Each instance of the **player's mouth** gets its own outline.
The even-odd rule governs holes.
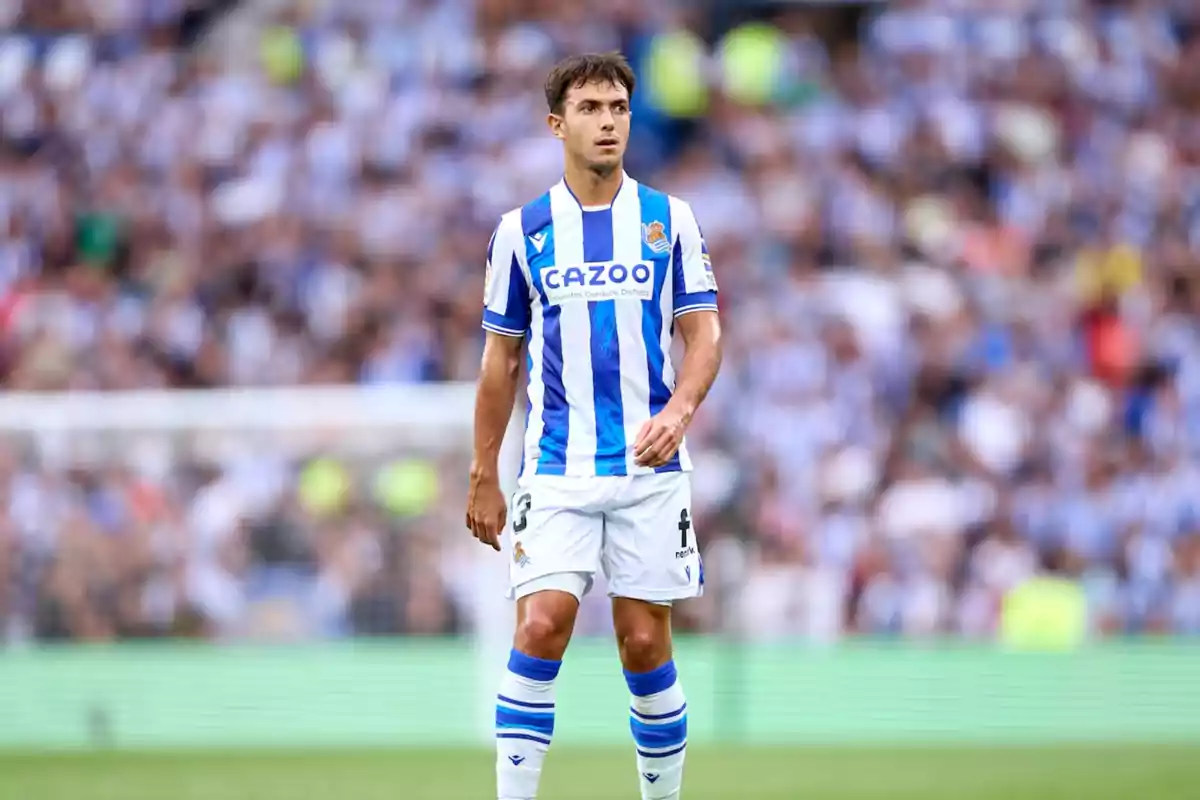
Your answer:
[[[615,137],[603,137],[595,141],[597,146],[604,148],[618,147],[621,141]]]

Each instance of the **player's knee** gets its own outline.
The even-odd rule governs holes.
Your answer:
[[[670,640],[655,626],[635,626],[620,633],[619,646],[623,667],[632,672],[649,672],[664,664],[670,657]]]
[[[520,623],[518,632],[523,639],[536,643],[548,642],[561,638],[566,634],[567,628],[565,621],[552,614],[539,611],[530,614]]]
[[[519,623],[516,634],[517,649],[531,656],[559,661],[565,651],[571,628],[568,622],[553,615],[534,613]]]
[[[567,647],[574,624],[574,609],[566,604],[546,603],[530,603],[523,610],[517,624],[515,643],[518,650],[532,656],[554,660],[560,660]]]

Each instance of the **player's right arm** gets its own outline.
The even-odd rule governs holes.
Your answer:
[[[485,304],[483,321],[486,337],[477,389],[474,419],[474,443],[466,524],[478,540],[499,551],[499,538],[506,522],[506,507],[499,481],[499,453],[513,410],[518,383],[521,355],[530,320],[530,297],[517,249],[523,246],[523,236],[518,221],[507,217],[501,221],[489,244],[485,284]]]

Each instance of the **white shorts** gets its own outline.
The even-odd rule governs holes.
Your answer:
[[[578,477],[538,475],[523,476],[513,497],[510,512],[510,600],[548,589],[570,592],[580,599],[591,589],[596,569],[603,569],[611,596],[643,600],[662,604],[703,594],[703,570],[692,523],[690,475],[674,472],[632,476]]]

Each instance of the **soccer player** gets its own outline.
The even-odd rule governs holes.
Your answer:
[[[555,683],[580,605],[599,567],[607,577],[619,654],[632,698],[630,716],[643,798],[658,800],[680,796],[686,743],[687,708],[672,656],[671,602],[701,595],[704,578],[692,523],[688,457],[683,434],[718,373],[721,357],[716,283],[697,221],[687,203],[632,180],[623,170],[635,77],[620,54],[574,56],[557,65],[545,83],[549,129],[564,144],[564,178],[536,201],[503,215],[488,248],[483,325],[486,337],[475,411],[474,451],[466,523],[479,541],[496,549],[508,516],[498,477],[498,454],[513,408],[523,347],[528,342],[529,399],[522,470],[511,511],[510,597],[517,599],[517,630],[496,707],[498,799],[535,799],[543,764],[555,727]],[[686,349],[677,376],[671,363],[670,346],[677,327]]]

